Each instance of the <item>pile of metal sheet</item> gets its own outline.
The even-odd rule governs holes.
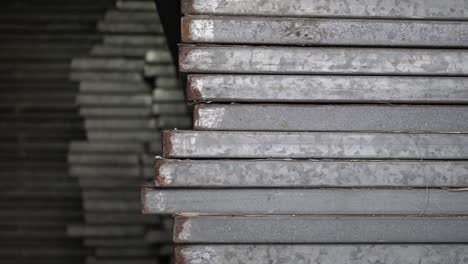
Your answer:
[[[117,1],[116,7],[108,11],[105,17],[98,25],[99,32],[103,35],[103,42],[93,47],[89,56],[74,59],[72,65],[73,70],[71,78],[80,82],[79,93],[77,100],[81,115],[84,119],[87,140],[71,143],[69,156],[70,174],[77,178],[83,191],[84,223],[70,226],[68,230],[70,235],[84,238],[85,246],[93,250],[85,262],[89,264],[130,264],[169,263],[171,251],[169,244],[171,240],[172,219],[166,217],[144,216],[140,214],[140,186],[155,173],[152,168],[154,156],[161,154],[160,128],[175,128],[176,126],[161,121],[160,112],[154,113],[153,109],[161,108],[161,101],[153,100],[153,90],[156,95],[159,89],[154,90],[154,83],[169,83],[168,89],[172,91],[177,84],[175,67],[170,59],[163,33],[157,17],[154,1]],[[165,101],[180,101],[180,94],[167,94]],[[163,114],[173,114],[170,108]]]
[[[357,1],[257,0],[182,0],[182,37],[184,44],[180,46],[180,70],[187,75],[187,99],[197,103],[194,112],[194,131],[166,131],[163,136],[163,158],[156,161],[154,187],[145,187],[142,192],[143,214],[176,214],[173,234],[176,263],[323,263],[442,263],[459,264],[468,262],[468,108],[468,6],[462,0]]]
[[[85,138],[82,123],[73,100],[79,87],[68,79],[70,62],[73,57],[86,54],[92,46],[100,40],[95,26],[113,0],[58,1],[54,0],[3,0],[0,10],[0,189],[0,264],[80,264],[88,251],[83,247],[81,240],[67,236],[67,224],[82,221],[81,194],[76,179],[68,177],[67,159],[69,141]]]

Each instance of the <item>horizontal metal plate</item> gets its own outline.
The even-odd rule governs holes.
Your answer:
[[[353,161],[281,160],[156,160],[156,166],[155,185],[159,187],[219,187],[223,188],[244,187],[382,187],[434,187],[441,186],[464,187],[468,186],[468,162],[390,161]]]
[[[279,74],[283,73],[292,74],[341,74],[386,75],[454,75],[462,76],[468,74],[468,50],[454,49],[418,49],[362,48],[349,48],[287,47],[235,46],[181,45],[179,49],[180,59],[179,64],[181,72],[196,73],[262,73]]]
[[[437,189],[315,189],[268,189],[264,188],[254,189],[193,189],[163,190],[144,187],[142,193],[143,212],[147,214],[167,214],[189,212],[199,213],[230,214],[347,214],[359,215],[366,214],[404,214],[416,215],[420,214],[431,215],[463,215],[468,214],[468,192],[454,192]]]
[[[269,216],[210,216],[188,217],[176,217],[175,221],[174,238],[177,243],[430,243],[468,243],[468,217],[420,217],[398,216],[373,217],[355,216]]]
[[[462,106],[394,106],[364,105],[255,105],[251,104],[241,105],[234,105],[199,104],[195,108],[194,130],[228,130],[251,131],[331,131],[392,132],[468,132],[468,107]]]
[[[204,14],[227,15],[290,16],[315,17],[374,17],[383,18],[446,19],[468,19],[467,6],[466,1],[462,0],[445,0],[443,3],[438,0],[413,0],[402,2],[396,2],[392,0],[377,1],[369,0],[362,0],[332,1],[324,0],[320,1],[300,0],[184,0],[182,3],[182,12],[186,14]]]
[[[459,264],[467,259],[463,256],[468,256],[468,245],[455,244],[445,245],[423,244],[411,245],[401,244],[399,245],[196,245],[176,246],[176,264],[209,264],[213,263],[236,264],[240,263],[249,264],[266,264],[275,263],[280,259],[282,264],[315,263],[327,264],[360,263],[388,263],[411,264],[420,262],[425,263]]]
[[[182,41],[186,43],[216,43],[239,44],[269,44],[292,45],[324,45],[357,46],[404,46],[427,47],[468,47],[468,23],[459,21],[432,21],[398,20],[343,19],[297,18],[253,17],[231,16],[227,17],[213,16],[209,17],[203,16],[185,16],[182,20]]]
[[[165,158],[341,158],[364,159],[468,159],[468,134],[414,134],[392,133],[355,133],[333,132],[255,132],[207,131],[168,131],[163,133],[163,153]]]

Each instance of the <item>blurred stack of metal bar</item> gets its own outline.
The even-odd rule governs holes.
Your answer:
[[[462,0],[354,1],[260,0],[183,0],[182,38],[184,43],[179,50],[179,69],[187,75],[188,100],[198,103],[194,111],[194,131],[168,131],[163,134],[163,158],[156,161],[155,187],[145,187],[142,194],[144,214],[176,214],[173,237],[176,243],[176,263],[326,263],[445,263],[458,264],[468,262],[468,133],[468,6]]]
[[[54,0],[12,0],[2,2],[0,13],[0,161],[0,264],[23,264],[30,263],[45,264],[80,263],[88,252],[82,245],[81,240],[67,236],[66,230],[67,224],[82,221],[81,196],[76,179],[68,177],[67,162],[68,145],[70,141],[84,138],[84,131],[74,101],[78,86],[68,79],[71,58],[86,54],[92,46],[100,40],[95,25],[114,0],[105,0],[62,1]]]
[[[71,235],[84,238],[85,246],[91,249],[93,253],[86,259],[88,264],[130,264],[169,263],[171,252],[170,248],[172,220],[166,217],[144,216],[140,214],[139,189],[143,182],[154,174],[152,167],[154,156],[159,155],[161,151],[160,128],[175,128],[158,115],[171,114],[174,109],[161,107],[167,112],[157,111],[163,101],[153,100],[154,83],[161,84],[161,89],[156,89],[154,93],[164,88],[174,91],[178,87],[175,68],[168,52],[165,39],[157,17],[153,1],[127,1],[117,1],[115,8],[107,12],[105,17],[98,25],[99,32],[103,35],[103,42],[93,47],[89,56],[74,59],[72,65],[73,70],[71,78],[80,82],[79,93],[77,100],[81,115],[84,119],[87,141],[72,142],[69,155],[70,174],[77,178],[83,190],[84,223],[70,226],[68,231]],[[164,100],[180,102],[180,94],[168,94]]]

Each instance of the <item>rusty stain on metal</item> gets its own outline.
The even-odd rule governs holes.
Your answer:
[[[140,203],[141,209],[141,213],[144,214],[152,214],[151,210],[148,210],[148,206],[146,206],[147,202],[146,198],[146,194],[147,192],[152,190],[153,189],[151,185],[149,184],[143,184],[141,190],[140,195],[141,193],[141,205]]]
[[[174,242],[179,242],[177,243],[183,242],[185,241],[181,239],[180,235],[183,231],[184,227],[184,225],[188,219],[187,217],[179,216],[177,218],[176,216],[177,221],[174,221],[174,232],[173,236]]]
[[[166,175],[167,171],[165,173],[163,168],[165,165],[176,164],[181,161],[179,160],[178,160],[156,159],[155,162],[155,186],[158,187],[165,187],[172,182],[171,177],[172,177],[170,172],[169,175]]]
[[[178,67],[180,72],[182,72],[184,71],[182,65],[183,67],[183,65],[187,59],[188,54],[190,53],[194,46],[195,45],[180,45],[178,46],[179,54],[179,63]]]
[[[192,42],[190,30],[191,21],[191,17],[189,16],[184,16],[186,17],[182,17],[181,26],[181,41],[185,43],[186,42]]]
[[[154,163],[155,182],[155,185],[159,187],[165,186],[166,184],[165,180],[166,180],[165,176],[162,174],[161,173],[159,169],[165,162],[164,161],[160,159],[156,159]]]
[[[193,0],[184,0],[179,2],[181,2],[181,14],[186,14],[193,13],[196,11],[193,8]]]
[[[170,131],[164,131],[162,132],[163,136],[162,138],[163,144],[163,150],[162,148],[163,157],[169,157],[172,151],[172,141],[171,143],[172,132]]]
[[[197,81],[199,76],[195,75],[189,75],[187,78],[187,86],[186,91],[188,100],[193,101],[199,101],[202,99],[202,95],[200,89],[198,88]]]
[[[174,248],[175,264],[183,264],[187,263],[187,261],[183,252],[186,246],[185,246],[177,245],[179,246],[175,246]]]

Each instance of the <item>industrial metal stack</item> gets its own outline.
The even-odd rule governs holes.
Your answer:
[[[67,154],[70,141],[84,138],[82,121],[77,112],[74,100],[78,86],[69,80],[70,62],[73,57],[85,55],[92,46],[100,40],[95,25],[110,5],[111,0],[86,0],[80,1],[62,0],[11,0],[3,1],[0,10],[0,151],[0,264],[81,264],[84,257],[88,252],[82,245],[82,240],[67,236],[67,224],[82,221],[81,194],[77,181],[68,176]]]
[[[178,79],[174,74],[176,72],[176,68],[172,59],[171,55],[168,50],[161,52],[157,50],[151,50],[146,53],[145,60],[144,73],[146,78],[151,85],[153,90],[152,99],[152,114],[157,117],[157,129],[160,131],[171,128],[188,129],[192,127],[192,120],[189,114],[191,110],[185,101],[185,94]],[[152,169],[150,174],[154,174]]]
[[[140,214],[139,187],[154,174],[152,167],[154,156],[161,154],[160,125],[159,116],[153,114],[153,109],[158,103],[153,100],[153,82],[163,79],[177,85],[175,68],[168,59],[166,42],[152,1],[117,1],[116,8],[107,12],[105,19],[99,23],[98,28],[104,39],[102,43],[93,47],[90,56],[74,59],[72,65],[73,70],[71,78],[80,82],[80,88],[77,100],[81,115],[84,119],[87,141],[73,142],[70,147],[69,160],[71,175],[77,178],[82,189],[85,220],[83,224],[70,226],[68,231],[71,235],[84,238],[85,246],[93,250],[85,262],[89,264],[130,264],[168,263],[170,259],[170,231],[172,227],[172,220],[166,217],[144,216]],[[147,63],[145,58],[148,52],[159,58],[161,63],[158,68],[152,68],[152,74],[146,74]]]
[[[182,44],[180,48],[180,70],[187,75],[187,99],[196,102],[194,113],[194,131],[166,131],[163,136],[163,158],[156,161],[155,187],[143,187],[143,212],[147,214],[175,214],[174,241],[176,263],[323,263],[468,263],[468,134],[468,21],[468,7],[463,0],[385,1],[229,0],[183,0]]]

